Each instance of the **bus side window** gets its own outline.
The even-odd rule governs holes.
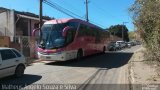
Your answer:
[[[100,32],[97,28],[95,31],[96,33],[96,37],[95,42],[98,43],[102,40],[100,40],[101,37]]]
[[[92,32],[93,32],[92,28],[86,25],[82,24],[81,23],[80,28],[78,34],[79,37],[84,36],[92,36]]]
[[[76,33],[76,29],[75,31],[76,28],[73,28],[69,30],[68,29],[66,41],[67,44],[71,43],[74,39]]]
[[[77,30],[79,24],[76,22],[70,22],[69,21],[68,26],[75,28]]]
[[[85,25],[81,24],[79,29],[78,32],[78,37],[84,36],[85,34]]]

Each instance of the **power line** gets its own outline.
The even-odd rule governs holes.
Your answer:
[[[44,0],[44,3],[59,11],[73,18],[75,18],[75,16],[79,18],[84,19],[84,18],[74,13],[69,10],[62,7],[57,4],[52,2],[53,1],[48,0]]]
[[[110,15],[111,17],[118,19],[118,18],[109,13],[104,9],[97,5],[96,3],[92,2],[93,5],[94,5],[94,8],[99,9],[99,11],[101,11],[103,13],[104,16],[108,14],[108,15]],[[104,15],[104,14],[106,14]],[[110,11],[109,11],[110,12]],[[106,12],[106,13],[105,12]],[[120,19],[119,20],[120,20]]]
[[[67,5],[67,7],[70,7],[69,11],[70,10],[74,10],[71,12],[75,11],[79,11],[77,12],[82,13],[82,11],[77,9],[75,6],[73,6],[73,4],[70,3],[66,0],[58,0],[59,4],[60,2],[62,7],[62,4]],[[74,4],[75,5],[77,6],[75,2]]]
[[[72,12],[69,10],[62,7],[59,5],[51,1],[51,0],[44,0],[43,2],[51,7],[73,18],[75,18],[77,17],[80,18],[80,19],[85,20],[85,18],[80,16]],[[96,23],[91,20],[89,21],[91,22],[98,25],[98,26],[100,26],[100,27],[105,27],[103,25],[100,25],[100,24]],[[76,17],[75,16],[76,16]]]
[[[45,0],[44,1],[44,3],[59,11],[69,16],[74,18],[75,17],[65,12],[58,7],[51,3]]]
[[[103,14],[107,14],[103,12],[107,12],[106,11],[93,2],[92,3],[94,6],[94,8],[99,9],[101,11],[102,11]]]
[[[90,22],[95,24],[100,27],[106,27],[102,25],[90,20]]]

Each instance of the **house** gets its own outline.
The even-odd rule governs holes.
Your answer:
[[[32,13],[26,12],[22,12],[14,10],[12,10],[0,7],[0,35],[3,36],[31,36],[31,34],[32,30],[36,27],[38,27],[39,20],[39,16]],[[48,21],[46,20],[54,19],[46,16],[43,16],[43,21]]]
[[[35,14],[28,12],[22,12],[14,10],[12,10],[5,8],[0,7],[0,32],[1,42],[0,43],[2,43],[3,42],[3,45],[0,46],[5,46],[18,49],[20,51],[27,57],[29,57],[35,53],[36,53],[36,42],[34,38],[33,40],[31,36],[32,34],[32,30],[39,27],[39,16]],[[43,16],[43,22],[48,21],[46,20],[54,19],[47,16]],[[1,41],[6,39],[2,39],[6,37],[9,37],[9,39],[6,40],[11,40],[6,44],[4,43],[5,41]]]

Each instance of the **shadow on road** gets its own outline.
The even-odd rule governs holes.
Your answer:
[[[14,88],[18,89],[17,90],[25,87],[26,86],[30,85],[35,82],[41,79],[43,77],[38,75],[33,75],[25,74],[24,76],[20,78],[16,78],[12,76],[0,79],[0,86],[1,84],[0,89],[6,89],[4,88],[6,84],[7,87],[8,85],[19,86]],[[13,90],[13,87],[12,88]]]
[[[61,66],[76,67],[92,67],[101,68],[105,68],[109,69],[116,68],[120,67],[126,64],[127,64],[131,57],[132,57],[133,53],[127,53],[119,52],[115,52],[117,53],[113,53],[99,54],[95,55],[86,57],[81,60],[77,61],[76,60],[72,60],[68,61],[60,62],[46,63],[46,65],[52,65]]]

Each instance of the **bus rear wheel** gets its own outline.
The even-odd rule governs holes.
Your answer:
[[[77,55],[77,60],[80,60],[83,56],[83,51],[82,50],[78,50]]]

